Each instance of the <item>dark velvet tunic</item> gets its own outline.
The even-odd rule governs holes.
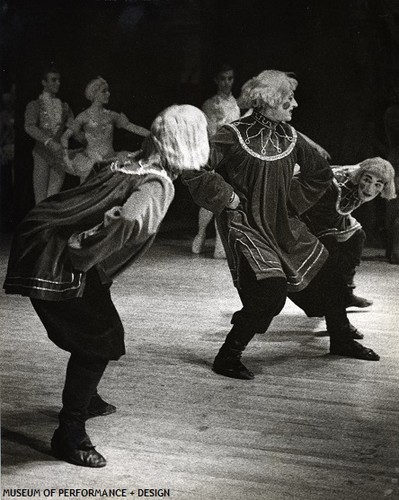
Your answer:
[[[19,294],[33,298],[54,301],[62,301],[82,296],[85,284],[86,272],[95,266],[103,283],[111,282],[111,278],[142,253],[151,243],[174,196],[173,182],[161,167],[148,168],[130,160],[96,165],[86,182],[76,188],[59,193],[38,204],[22,222],[12,242],[7,274],[4,284],[6,293]]]
[[[350,176],[345,167],[337,167],[333,168],[334,176],[333,182],[319,201],[301,216],[313,234],[322,240],[326,237],[332,237],[339,242],[347,241],[355,232],[361,229],[361,224],[350,214],[355,210],[363,203],[358,194],[358,186],[351,182]]]
[[[185,176],[184,180],[197,204],[218,214],[218,223],[234,282],[239,287],[239,260],[244,256],[259,279],[286,277],[289,292],[299,291],[306,287],[322,266],[328,255],[324,247],[300,219],[299,215],[312,206],[323,194],[331,182],[332,172],[327,162],[288,124],[272,122],[255,111],[251,116],[239,120],[222,128],[215,136],[212,142],[211,165],[216,171],[204,171]],[[240,204],[236,210],[225,209],[233,189],[240,199]],[[296,164],[300,166],[300,173],[294,179],[293,175]]]

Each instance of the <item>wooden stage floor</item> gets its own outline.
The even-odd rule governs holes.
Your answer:
[[[49,441],[56,426],[67,355],[52,344],[26,298],[1,295],[1,339],[2,499],[10,498],[18,488],[27,488],[23,496],[54,498],[103,498],[108,489],[131,498],[162,496],[182,500],[362,500],[399,499],[399,346],[398,339],[399,267],[386,263],[379,250],[368,251],[357,275],[358,294],[374,299],[374,305],[367,310],[354,310],[349,318],[365,335],[365,343],[381,355],[380,362],[368,362],[329,356],[323,321],[308,318],[289,301],[266,335],[257,336],[245,353],[245,363],[256,373],[255,381],[240,381],[218,376],[211,371],[211,363],[228,330],[231,315],[241,304],[231,283],[226,261],[212,259],[210,254],[190,255],[190,238],[175,240],[163,236],[139,262],[117,279],[112,288],[114,300],[126,328],[127,354],[118,362],[111,362],[101,383],[100,394],[118,407],[117,413],[106,417],[91,419],[86,427],[92,440],[109,462],[104,469],[81,468],[54,459],[50,454]],[[1,276],[5,271],[9,244],[3,242],[1,249]]]

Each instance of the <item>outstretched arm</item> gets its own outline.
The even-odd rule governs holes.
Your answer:
[[[145,128],[134,124],[130,122],[129,122],[128,126],[124,128],[130,132],[144,137],[148,136],[150,133],[150,131],[149,130]]]
[[[114,116],[114,123],[117,128],[122,128],[132,133],[145,137],[149,135],[150,131],[149,130],[145,128],[132,123],[129,120],[123,113],[115,113]]]
[[[233,143],[232,137],[230,132],[222,128],[217,133],[211,140],[211,151],[209,161],[209,166],[205,167],[199,171],[185,171],[181,176],[182,182],[187,186],[194,201],[198,205],[216,214],[220,213],[226,208],[236,209],[240,201],[232,186],[224,180],[222,176],[214,170],[222,159],[225,153]]]

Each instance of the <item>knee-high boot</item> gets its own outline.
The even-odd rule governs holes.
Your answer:
[[[76,356],[71,355],[67,368],[64,388],[62,396],[63,407],[59,414],[59,425],[54,434],[51,442],[52,450],[57,457],[77,465],[92,467],[102,467],[106,465],[106,459],[95,450],[86,432],[85,423],[87,416],[87,410],[91,399],[96,392],[97,387],[107,365],[107,361],[95,361],[83,360]]]
[[[254,378],[254,374],[243,365],[241,361],[241,356],[246,347],[255,335],[254,331],[247,329],[241,325],[235,324],[227,336],[214,361],[213,366],[213,370],[217,373],[228,377],[240,379],[250,380]]]

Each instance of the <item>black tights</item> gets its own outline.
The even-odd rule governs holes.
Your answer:
[[[232,320],[234,327],[227,337],[226,342],[234,341],[245,347],[256,333],[263,333],[268,329],[274,317],[278,315],[284,307],[287,295],[287,284],[285,278],[271,278],[263,280],[257,280],[254,272],[247,261],[243,259],[240,264],[240,287],[238,291],[243,305],[242,309],[234,313]],[[336,269],[334,261],[329,259],[317,275],[304,290],[294,293],[288,293],[289,298],[310,316],[325,316],[327,328],[331,338],[338,340],[346,340],[350,337],[349,326],[345,305],[345,295],[346,285],[342,273]]]

